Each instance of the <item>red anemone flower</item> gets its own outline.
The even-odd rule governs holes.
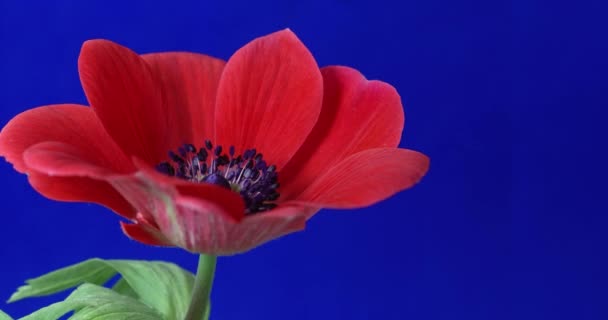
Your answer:
[[[379,81],[368,81],[357,70],[336,66],[319,68],[310,52],[290,30],[284,30],[254,40],[237,51],[227,62],[201,54],[174,52],[138,55],[127,48],[106,40],[84,42],[78,63],[81,82],[91,107],[69,104],[44,106],[23,112],[11,120],[0,133],[0,152],[19,172],[26,173],[32,187],[48,198],[63,201],[93,202],[108,208],[130,221],[121,223],[124,233],[132,239],[152,245],[181,247],[189,251],[217,255],[229,255],[245,251],[283,235],[303,229],[306,221],[322,208],[357,208],[371,205],[415,184],[427,172],[429,161],[425,155],[411,150],[397,148],[403,131],[404,117],[399,95],[392,86]]]

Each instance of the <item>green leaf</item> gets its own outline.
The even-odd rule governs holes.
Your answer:
[[[124,278],[120,278],[114,285],[112,288],[112,290],[120,294],[134,298],[138,299],[138,296],[136,292],[132,289]]]
[[[58,270],[34,279],[26,281],[27,285],[20,287],[14,295],[10,298],[9,302],[17,301],[24,298],[48,295],[86,283],[97,285],[103,285],[117,273],[123,277],[112,287],[115,291],[127,297],[132,297],[155,309],[166,319],[184,319],[190,300],[194,279],[194,275],[174,264],[163,262],[156,262],[125,260],[113,260],[91,259],[81,263]]]
[[[48,306],[41,309],[31,314],[20,319],[21,320],[43,320],[58,319],[65,314],[75,309],[78,305],[77,303],[66,301],[62,301]]]
[[[12,318],[1,310],[0,311],[0,320],[13,320]]]
[[[54,271],[40,277],[26,281],[27,285],[19,287],[15,293],[9,298],[8,303],[20,300],[24,298],[42,296],[53,294],[79,285],[86,282],[96,284],[102,284],[106,282],[116,274],[116,271],[109,268],[99,259],[92,259],[77,264]]]
[[[109,289],[95,285],[89,284],[83,284],[70,295],[65,301],[57,303],[37,311],[21,319],[22,320],[40,320],[57,319],[62,316],[71,311],[76,311],[70,319],[75,320],[122,320],[126,319],[135,320],[161,320],[163,319],[155,310],[140,302],[132,298],[121,295]]]
[[[167,319],[183,319],[187,311],[191,298],[191,294],[194,281],[194,275],[174,264],[163,262],[129,261],[122,260],[112,260],[107,262],[124,277],[125,280],[137,295],[141,301],[152,307],[157,309]]]

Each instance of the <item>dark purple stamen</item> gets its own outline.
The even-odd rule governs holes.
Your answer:
[[[202,183],[211,183],[234,191],[240,194],[245,202],[246,214],[251,214],[271,210],[277,206],[272,202],[277,200],[280,195],[277,191],[279,186],[276,166],[272,165],[268,166],[261,153],[257,153],[256,149],[246,149],[242,155],[235,156],[235,149],[233,145],[228,148],[228,154],[222,152],[222,146],[215,146],[207,139],[204,147],[197,150],[193,144],[185,144],[177,149],[178,153],[171,151],[167,154],[170,161],[163,162],[156,166],[157,171],[170,176],[174,176],[182,179]]]
[[[209,175],[208,175],[201,180],[204,182],[214,184],[231,190],[231,186],[228,180],[220,174],[218,173],[214,173]]]

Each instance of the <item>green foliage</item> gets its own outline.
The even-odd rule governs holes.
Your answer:
[[[43,320],[56,319],[71,311],[76,311],[70,319],[75,320],[121,320],[125,319],[142,320],[163,320],[157,311],[142,303],[132,298],[123,296],[109,289],[95,285],[89,284],[84,284],[79,287],[65,300],[39,310],[21,319],[22,320]]]
[[[12,318],[1,310],[0,311],[0,320],[13,320]]]
[[[11,302],[26,298],[48,295],[72,288],[79,287],[66,300],[44,308],[24,318],[28,320],[47,319],[54,319],[70,311],[77,311],[70,319],[149,319],[182,320],[186,313],[190,301],[194,278],[193,274],[171,263],[142,261],[90,259],[81,263],[57,270],[34,279],[27,280],[26,285],[22,286],[13,294],[9,300]],[[122,276],[111,289],[101,287],[117,274]]]

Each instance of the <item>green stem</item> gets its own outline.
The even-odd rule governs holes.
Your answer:
[[[209,298],[213,282],[216,264],[216,257],[207,255],[201,254],[199,258],[199,262],[190,304],[184,320],[206,320],[209,312]]]

